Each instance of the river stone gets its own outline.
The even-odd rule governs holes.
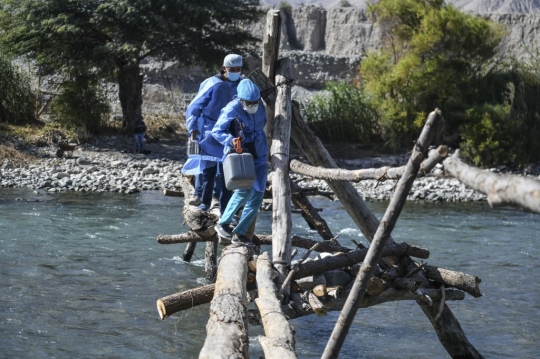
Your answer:
[[[87,166],[85,165],[90,165],[93,163],[89,160],[82,157],[77,159],[77,163],[80,165]]]

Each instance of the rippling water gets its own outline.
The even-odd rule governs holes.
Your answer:
[[[161,321],[155,306],[156,299],[178,291],[204,284],[204,245],[198,245],[192,264],[180,260],[185,245],[159,245],[155,240],[157,234],[173,234],[185,231],[181,221],[182,198],[165,197],[159,192],[144,192],[133,196],[89,193],[34,194],[26,190],[0,190],[0,358],[196,358],[204,342],[209,305],[197,307]],[[472,344],[487,358],[537,358],[540,347],[540,289],[535,275],[540,266],[540,227],[539,216],[510,208],[491,209],[484,203],[453,204],[407,203],[393,234],[394,239],[423,246],[431,250],[429,264],[477,275],[483,279],[480,287],[485,296],[476,299],[468,295],[464,301],[448,303]],[[448,358],[429,322],[415,302],[398,302],[360,310],[344,344],[340,358]],[[291,321],[296,330],[297,353],[300,358],[320,357],[339,313],[334,312],[325,317],[310,316]],[[363,239],[338,203],[315,198],[314,205],[326,208],[322,213],[342,245],[352,246],[350,239]],[[263,354],[256,338],[263,333],[261,327],[250,327],[250,356],[256,359]],[[299,215],[295,215],[293,234],[312,235]],[[270,214],[261,213],[258,233],[268,233],[270,229]],[[373,203],[369,205],[380,219],[387,203]]]

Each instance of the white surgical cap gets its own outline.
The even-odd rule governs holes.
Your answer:
[[[240,55],[234,54],[228,54],[224,59],[223,66],[228,67],[241,67],[242,65],[242,58]]]

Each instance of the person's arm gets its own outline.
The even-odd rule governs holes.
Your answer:
[[[213,89],[212,87],[202,94],[198,95],[194,100],[188,107],[186,111],[186,123],[189,137],[195,131],[199,132],[198,125],[198,119],[201,115],[203,110],[208,104],[211,101],[213,93]]]
[[[212,132],[212,136],[219,142],[227,148],[231,148],[232,146],[233,135],[230,133],[230,129],[231,121],[234,119],[235,115],[234,111],[225,111],[227,107],[222,112],[216,123],[213,128]]]

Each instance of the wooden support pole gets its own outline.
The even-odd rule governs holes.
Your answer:
[[[270,81],[270,86],[258,87],[263,91],[271,88],[275,85],[274,81],[275,77],[276,62],[278,61],[280,41],[281,31],[281,17],[280,10],[269,10],[267,14],[266,33],[263,42],[262,72]],[[267,122],[265,126],[265,132],[269,148],[269,150],[272,142],[274,125],[274,105],[267,105],[265,102],[265,106],[267,117]]]
[[[358,307],[357,303],[361,302],[376,268],[378,263],[382,257],[384,249],[401,211],[418,172],[422,162],[427,155],[427,151],[430,144],[434,137],[436,129],[440,124],[440,120],[441,114],[439,110],[435,110],[430,114],[421,134],[413,149],[413,152],[404,172],[398,183],[393,196],[382,220],[379,225],[369,249],[355,280],[351,292],[339,317],[322,356],[324,359],[335,358],[338,356],[345,338],[357,312]]]
[[[347,170],[339,168],[328,168],[311,166],[300,161],[293,159],[290,164],[290,169],[295,172],[315,178],[329,180],[337,180],[355,182],[359,182],[363,180],[372,179],[382,180],[389,179],[399,179],[404,173],[406,166],[396,167],[387,167],[367,169],[351,170]],[[430,151],[429,157],[423,162],[419,169],[421,174],[429,173],[434,166],[445,158],[449,149],[445,146],[440,146],[437,150]]]
[[[272,256],[273,262],[281,276],[279,283],[283,282],[288,272],[288,267],[290,264],[290,255],[292,250],[291,243],[291,229],[292,225],[291,214],[291,191],[289,177],[289,154],[291,123],[291,85],[286,83],[278,88],[277,97],[275,107],[275,126],[272,137],[271,154],[271,161],[273,173],[272,178],[273,222],[272,220]],[[292,68],[291,62],[289,58],[284,58],[279,61],[276,73],[276,83],[280,83],[291,78]]]
[[[258,337],[267,359],[283,359],[296,358],[295,347],[294,331],[285,317],[281,309],[281,304],[277,297],[277,289],[273,281],[276,275],[271,268],[268,252],[265,252],[257,258],[257,272],[256,276],[258,292],[258,297],[255,301],[260,313],[265,333],[265,336]]]
[[[517,205],[534,212],[540,213],[540,181],[528,178],[508,175],[500,175],[471,166],[464,163],[459,159],[459,150],[455,154],[443,161],[445,171],[468,186],[487,195],[487,200],[491,207],[499,206],[504,204]]]
[[[248,358],[248,348],[249,340],[247,330],[248,326],[247,315],[246,285],[248,269],[247,262],[250,254],[246,246],[232,245],[224,249],[218,269],[214,295],[210,307],[210,317],[206,328],[207,332],[207,337],[199,355],[199,359],[230,358]]]
[[[331,231],[326,222],[319,214],[316,208],[314,208],[308,198],[302,192],[299,186],[291,179],[290,184],[292,192],[292,201],[295,206],[302,209],[302,215],[303,217],[309,225],[316,229],[320,236],[326,241],[334,239],[334,236]]]

